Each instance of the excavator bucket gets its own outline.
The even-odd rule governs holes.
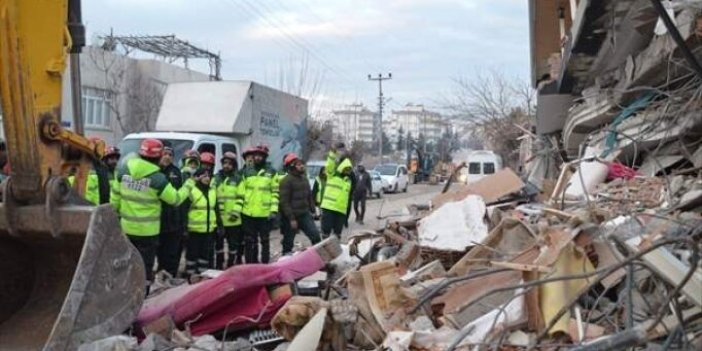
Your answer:
[[[140,309],[145,293],[145,276],[143,264],[138,252],[122,234],[118,218],[109,204],[97,207],[73,205],[57,207],[42,205],[19,207],[7,202],[10,197],[4,196],[6,203],[0,204],[0,255],[3,259],[0,268],[0,350],[76,350],[80,344],[124,332],[130,325]]]

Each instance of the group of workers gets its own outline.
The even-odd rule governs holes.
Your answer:
[[[122,230],[141,255],[146,267],[147,288],[154,278],[154,264],[158,262],[158,270],[164,270],[173,276],[179,276],[179,266],[184,249],[186,261],[184,277],[190,278],[210,268],[223,269],[241,263],[268,263],[271,258],[269,234],[278,219],[283,236],[282,255],[292,254],[295,235],[301,230],[314,245],[333,233],[340,237],[344,226],[348,226],[348,219],[355,179],[352,163],[341,142],[330,148],[324,168],[311,190],[307,178],[304,161],[294,153],[285,154],[283,161],[284,171],[276,172],[267,161],[269,150],[265,145],[250,147],[242,155],[246,165],[239,167],[235,152],[225,152],[219,161],[221,165],[220,172],[214,174],[216,160],[212,153],[190,150],[184,154],[181,167],[174,165],[174,149],[157,139],[146,139],[141,142],[137,157],[128,157],[118,166],[120,151],[116,148],[108,148],[101,164],[88,176],[85,198],[97,205],[109,202],[116,210],[120,218]],[[102,166],[109,174],[109,199],[105,199],[96,176]],[[317,208],[321,209],[321,235],[314,221]]]

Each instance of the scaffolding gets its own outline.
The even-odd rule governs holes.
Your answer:
[[[155,54],[169,63],[171,63],[182,60],[185,67],[188,68],[189,59],[207,59],[209,63],[211,80],[221,80],[221,59],[219,55],[198,47],[184,40],[178,38],[174,35],[158,36],[116,36],[111,34],[107,36],[100,37],[104,42],[102,46],[104,50],[114,51],[120,46],[128,56],[134,50]]]

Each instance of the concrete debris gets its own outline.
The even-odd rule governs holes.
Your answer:
[[[419,221],[419,245],[440,250],[453,251],[463,251],[468,247],[480,242],[488,235],[488,227],[484,220],[486,212],[486,207],[481,197],[474,195],[470,195],[460,201],[447,203],[429,215]]]

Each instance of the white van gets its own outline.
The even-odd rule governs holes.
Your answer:
[[[489,150],[472,151],[467,157],[465,161],[467,167],[460,171],[459,181],[466,184],[474,182],[488,175],[494,174],[494,173],[503,168],[502,160],[500,156]]]
[[[205,152],[209,152],[214,154],[217,161],[215,167],[215,173],[218,172],[221,166],[219,161],[224,153],[230,151],[236,153],[238,157],[239,168],[243,166],[242,151],[238,141],[232,138],[216,135],[196,133],[164,132],[146,132],[142,133],[136,133],[127,135],[119,144],[120,151],[124,158],[131,153],[137,153],[142,140],[149,138],[157,139],[170,145],[174,150],[174,164],[181,168],[181,160],[185,151],[193,149],[201,153]]]

